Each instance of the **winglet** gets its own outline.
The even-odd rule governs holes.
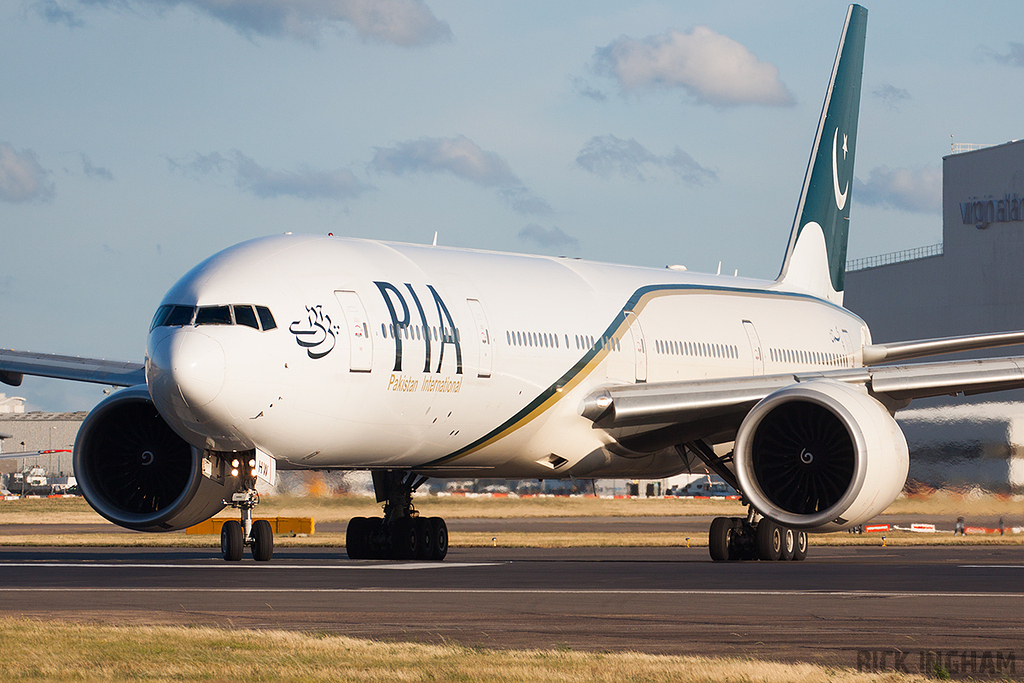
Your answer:
[[[778,284],[788,289],[801,289],[841,305],[843,296],[851,194],[866,32],[867,10],[859,5],[851,5],[848,11],[809,162]]]

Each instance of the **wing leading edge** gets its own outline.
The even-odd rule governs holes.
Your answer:
[[[0,381],[11,386],[20,386],[25,375],[46,377],[125,387],[146,384],[144,364],[60,355],[7,350],[0,350]]]

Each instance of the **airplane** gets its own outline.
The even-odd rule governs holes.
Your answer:
[[[252,520],[257,480],[274,481],[277,469],[370,470],[382,517],[351,519],[345,539],[350,559],[444,559],[449,546],[445,520],[419,514],[411,496],[428,478],[662,478],[685,472],[714,472],[742,493],[747,516],[712,520],[708,548],[713,560],[800,560],[806,556],[808,533],[840,531],[861,524],[889,507],[903,488],[910,464],[907,443],[892,415],[915,398],[1024,388],[1024,357],[898,364],[908,359],[1024,343],[1024,331],[876,344],[865,322],[842,306],[867,10],[849,6],[780,273],[771,281],[522,254],[289,233],[249,240],[216,253],[193,268],[168,290],[151,322],[143,364],[0,350],[0,381],[17,386],[27,374],[125,387],[100,402],[83,422],[74,447],[74,469],[84,497],[100,515],[126,528],[154,532],[184,529],[232,505],[240,515],[222,526],[221,551],[225,561],[239,561],[249,546],[255,561],[271,560],[274,538],[268,523]]]

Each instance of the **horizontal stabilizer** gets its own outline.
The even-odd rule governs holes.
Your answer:
[[[870,345],[863,347],[863,361],[865,365],[872,365],[884,362],[894,362],[923,357],[1024,344],[1024,331],[1008,332],[940,338]]]

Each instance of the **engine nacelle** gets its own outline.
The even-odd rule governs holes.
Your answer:
[[[74,471],[82,493],[91,506],[101,515],[115,524],[138,531],[170,531],[179,530],[205,520],[220,511],[237,486],[236,479],[217,475],[223,467],[218,458],[208,458],[204,452],[188,444],[170,428],[154,407],[146,386],[140,385],[116,392],[97,405],[88,415],[79,430],[74,449]]]
[[[814,532],[838,531],[863,523],[886,509],[897,497],[905,483],[909,466],[907,441],[895,420],[881,403],[854,387],[830,380],[816,380],[787,387],[764,398],[749,413],[740,426],[735,443],[734,464],[742,493],[758,512],[786,526]]]

